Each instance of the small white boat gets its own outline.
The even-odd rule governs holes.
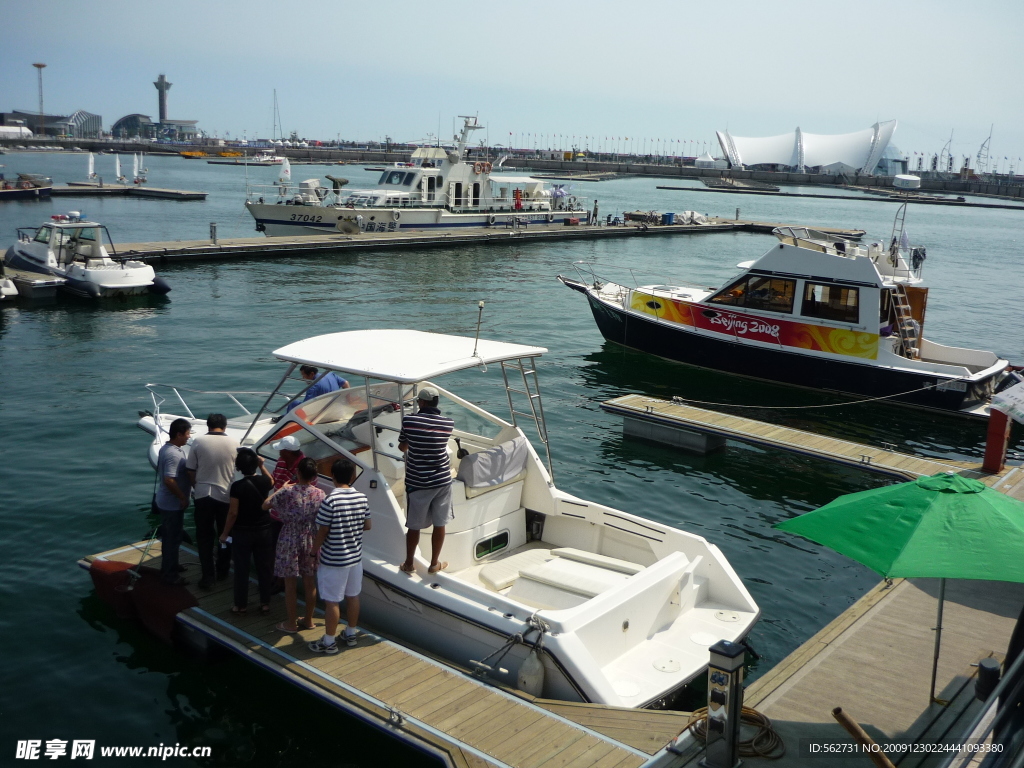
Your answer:
[[[18,294],[18,290],[13,280],[5,275],[2,264],[0,267],[0,301],[5,301],[15,298]]]
[[[718,547],[695,534],[567,494],[554,485],[536,369],[543,348],[408,330],[368,330],[329,334],[298,341],[272,353],[288,366],[277,388],[228,421],[228,432],[271,462],[277,458],[270,444],[289,434],[297,438],[304,454],[319,464],[322,488],[329,489],[329,467],[341,456],[355,463],[359,474],[353,486],[368,496],[374,526],[364,537],[362,611],[366,623],[459,664],[476,668],[506,684],[549,698],[628,707],[662,707],[708,667],[710,646],[720,640],[742,641],[760,614],[757,605]],[[457,425],[448,446],[453,472],[454,521],[447,526],[443,555],[450,567],[433,575],[428,572],[429,532],[410,576],[399,569],[405,557],[405,462],[397,448],[399,427],[427,383],[440,393],[440,409]],[[153,411],[137,424],[152,435],[148,458],[154,463],[172,421],[182,415],[199,428],[214,394],[237,405],[259,393],[203,393],[151,383]],[[510,421],[503,420],[437,384],[439,376],[488,368],[505,383],[493,393],[510,404]],[[285,412],[291,382],[306,385],[295,375],[298,364],[318,365],[322,375],[335,370],[349,379],[352,387],[325,394]],[[521,427],[525,424],[543,443],[544,458],[533,448]],[[519,673],[539,660],[544,671],[540,680]],[[165,400],[185,408],[184,414],[164,411]]]
[[[270,236],[368,232],[393,232],[402,229],[441,229],[457,227],[499,227],[535,224],[564,224],[568,219],[587,224],[591,215],[565,185],[548,186],[546,180],[525,176],[491,174],[497,170],[490,161],[469,162],[466,155],[470,132],[483,128],[474,118],[467,118],[455,147],[421,147],[413,151],[410,163],[398,163],[385,167],[376,187],[364,190],[342,190],[347,181],[332,178],[333,187],[323,187],[316,178],[299,182],[247,187],[246,208],[256,221],[256,229]]]
[[[128,258],[118,256],[106,226],[82,219],[77,211],[66,215],[56,215],[38,228],[18,228],[18,241],[7,250],[3,258],[4,265],[23,274],[34,275],[40,278],[58,278],[64,281],[59,287],[63,291],[82,297],[98,298],[149,293],[166,294],[171,288],[162,278],[157,277],[151,265]],[[107,244],[102,241],[105,233]]]

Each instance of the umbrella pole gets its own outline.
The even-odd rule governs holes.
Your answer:
[[[947,579],[943,578],[940,581],[940,586],[938,600],[937,625],[935,629],[935,640],[933,660],[933,667],[931,677],[931,693],[930,702],[945,706],[949,703],[945,700],[937,699],[935,695],[937,668],[940,650],[945,587]]]

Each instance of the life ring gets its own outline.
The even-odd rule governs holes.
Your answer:
[[[401,214],[399,210],[393,210],[392,214],[393,218],[393,220],[397,222],[400,218]]]
[[[489,225],[493,226],[496,222],[497,220],[495,215],[489,215],[487,220]]]
[[[483,172],[489,174],[492,170],[492,163],[488,162],[483,162],[482,164],[483,168]]]
[[[547,224],[548,223],[552,223],[554,220],[554,215],[550,213],[548,213],[546,217]]]
[[[480,175],[483,171],[483,163],[477,161],[474,165],[474,173]]]
[[[26,181],[23,181],[18,183],[18,185],[17,185],[19,189],[29,189],[33,188],[31,183]]]

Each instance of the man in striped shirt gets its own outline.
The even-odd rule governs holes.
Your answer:
[[[372,528],[367,497],[350,486],[356,476],[355,464],[345,459],[337,459],[331,467],[335,488],[322,502],[315,520],[318,530],[313,545],[313,552],[319,551],[318,584],[320,594],[325,604],[325,633],[322,639],[308,643],[309,649],[317,653],[336,654],[339,650],[336,638],[340,617],[340,601],[345,598],[347,625],[343,636],[348,647],[356,646],[356,626],[358,622],[363,571],[361,563],[363,532]]]
[[[400,569],[408,573],[414,572],[414,558],[422,529],[432,526],[430,574],[446,569],[448,563],[439,560],[445,536],[445,525],[453,519],[451,495],[452,478],[447,446],[454,427],[454,421],[441,415],[438,406],[438,391],[428,386],[420,389],[418,397],[419,412],[404,417],[399,438],[399,449],[406,454],[407,532],[407,556]]]

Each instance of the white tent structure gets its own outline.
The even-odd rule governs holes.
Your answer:
[[[806,134],[798,127],[791,133],[771,137],[755,138],[733,136],[728,130],[716,132],[723,151],[733,167],[763,165],[787,166],[801,172],[806,168],[834,166],[839,163],[865,173],[872,173],[880,160],[897,127],[897,120],[881,122],[861,131],[837,135]]]

